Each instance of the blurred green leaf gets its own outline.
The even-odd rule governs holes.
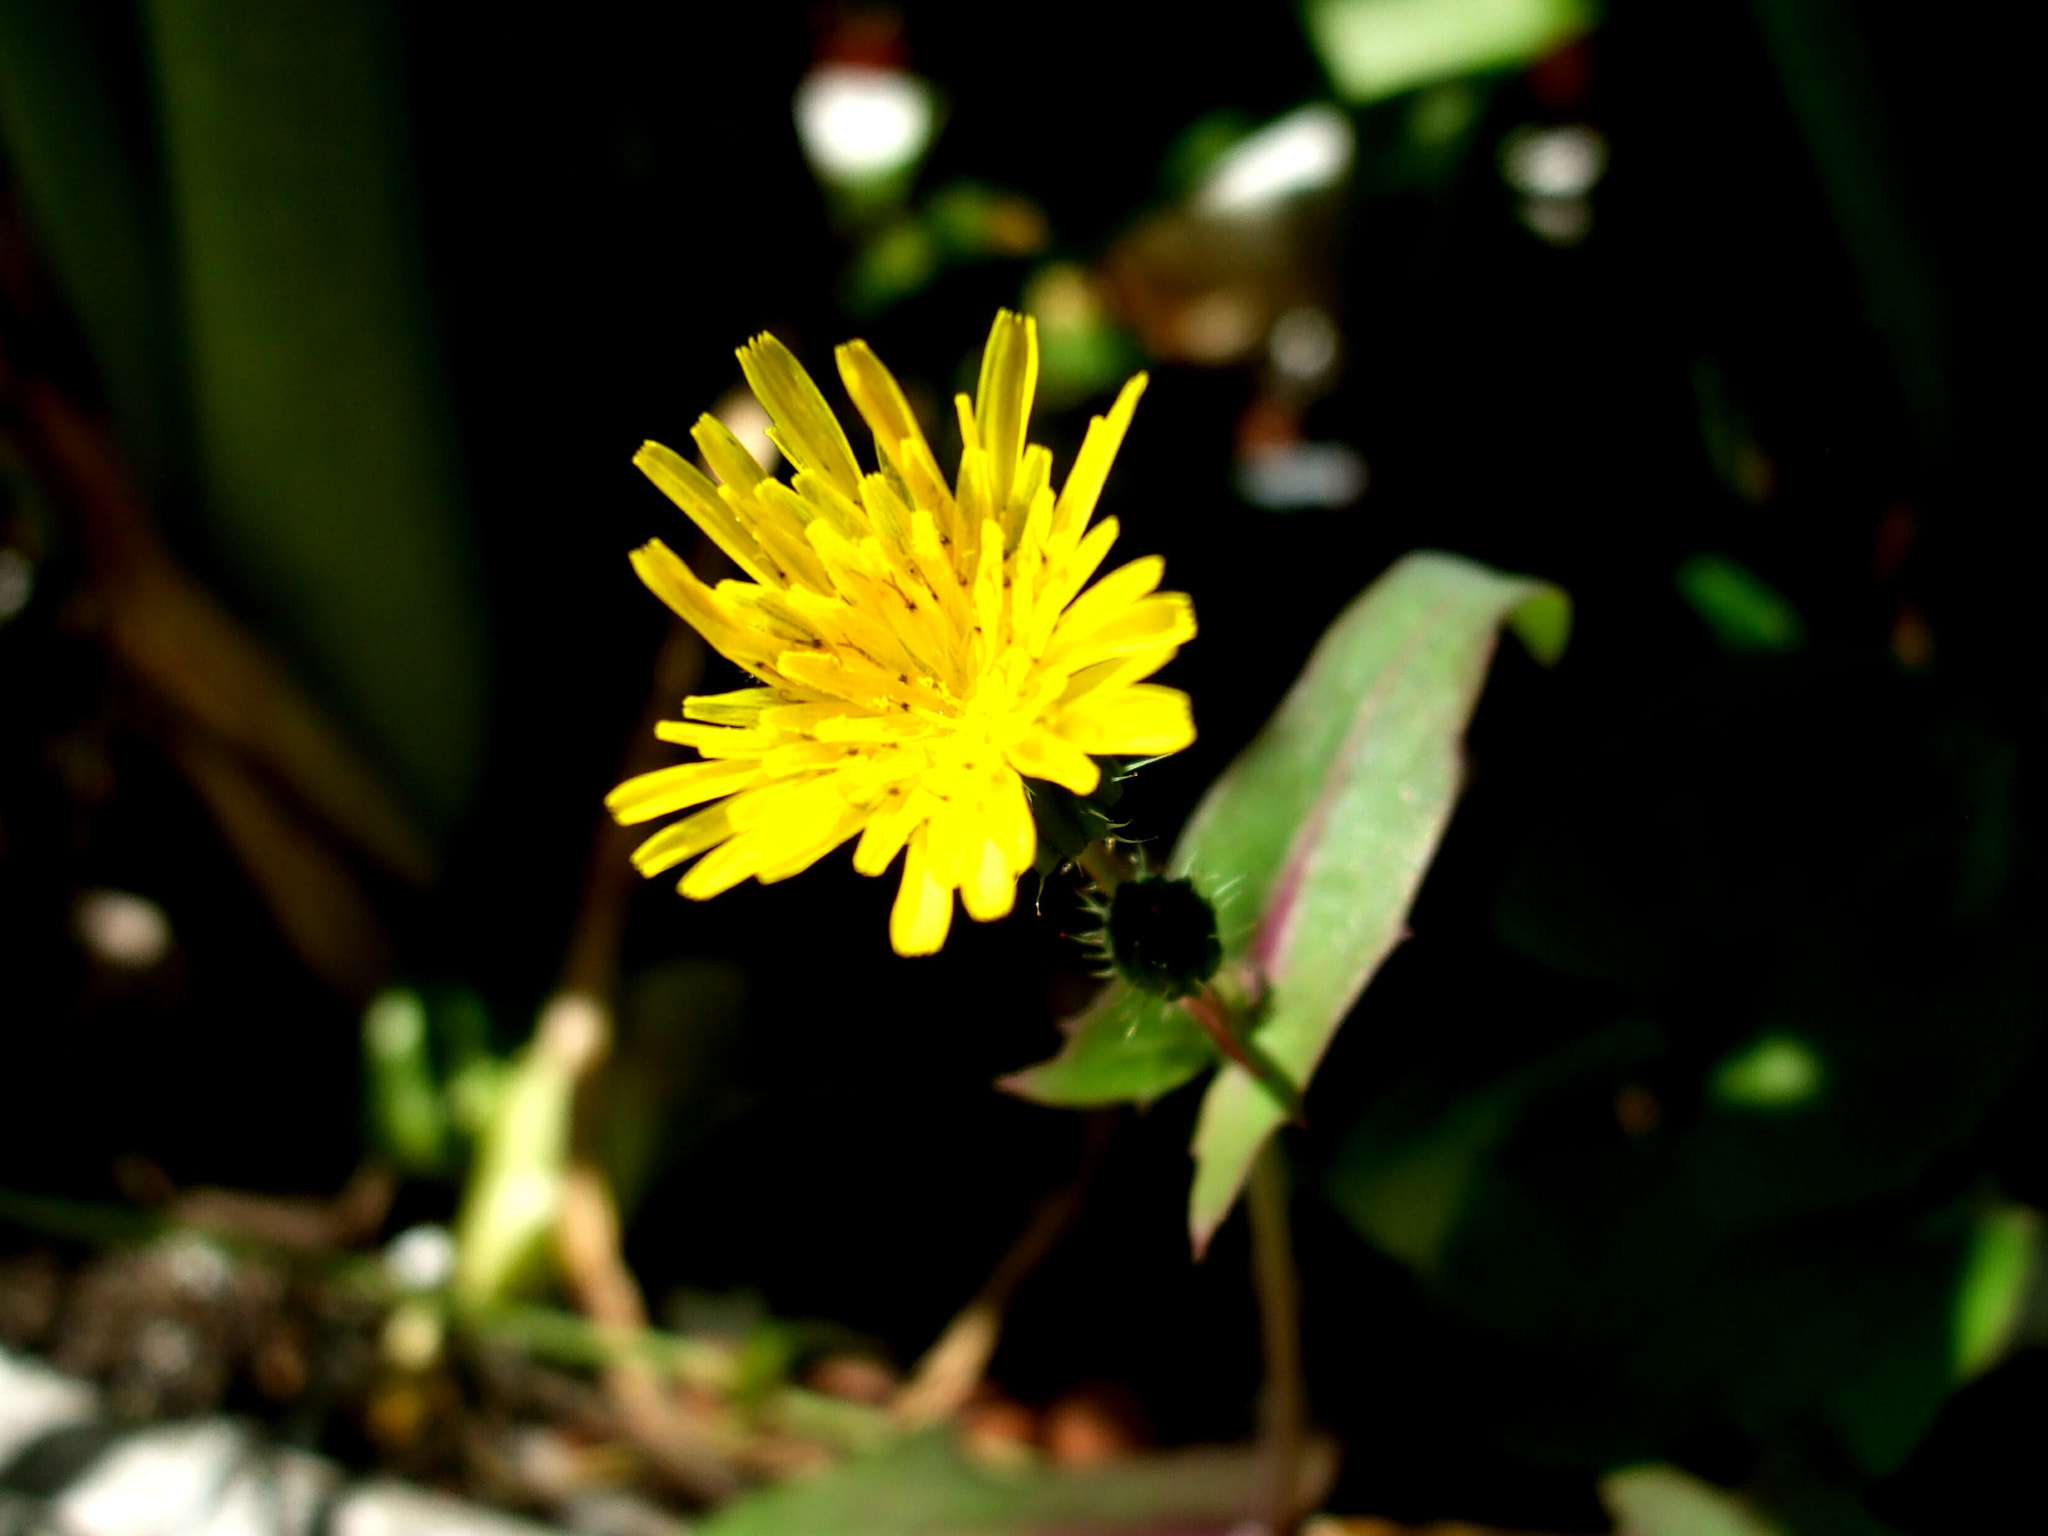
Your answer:
[[[1590,29],[1596,16],[1588,0],[1307,0],[1305,20],[1310,39],[1339,96],[1360,105],[1460,76],[1519,67]]]
[[[1886,131],[1886,111],[1854,11],[1848,0],[1752,0],[1750,4],[1862,288],[1866,311],[1888,353],[1924,448],[1939,453],[1950,433],[1947,323],[1937,274],[1907,207],[1898,169],[1907,162]]]
[[[629,1219],[680,1138],[701,1126],[719,1082],[718,1066],[735,1037],[746,995],[745,975],[730,963],[687,958],[665,964],[633,978],[621,1003],[617,1044],[604,1072],[602,1108],[594,1117],[602,1159],[621,1215]]]
[[[1536,1098],[1599,1068],[1653,1055],[1659,1045],[1654,1033],[1641,1025],[1623,1025],[1586,1038],[1448,1101],[1405,1084],[1369,1107],[1347,1131],[1323,1184],[1332,1205],[1374,1245],[1427,1278],[1438,1270],[1485,1161]]]
[[[1969,1380],[2001,1359],[2021,1328],[2027,1297],[2037,1280],[2043,1255],[2043,1225],[2041,1213],[2027,1206],[2000,1202],[1981,1213],[1976,1221],[1956,1299],[1956,1372],[1959,1380]]]
[[[1162,190],[1170,197],[1179,198],[1190,194],[1229,150],[1255,130],[1258,121],[1243,111],[1227,108],[1208,112],[1194,121],[1172,140],[1161,160],[1160,179]]]
[[[1796,609],[1781,594],[1737,562],[1720,554],[1704,553],[1689,558],[1679,566],[1674,579],[1681,596],[1708,626],[1723,649],[1733,654],[1782,653],[1798,649],[1804,643],[1804,626]]]
[[[449,1126],[430,1053],[427,1008],[418,994],[407,989],[390,989],[375,997],[363,1016],[362,1033],[368,1113],[373,1141],[398,1167],[412,1173],[444,1172],[449,1149]]]
[[[162,228],[123,128],[88,6],[30,0],[0,0],[0,146],[23,193],[57,283],[84,333],[128,449],[150,476],[160,478],[178,454],[179,367],[174,304]]]
[[[204,511],[213,539],[247,600],[296,648],[429,814],[445,826],[463,806],[483,758],[487,683],[483,605],[463,503],[454,420],[440,368],[410,164],[395,16],[382,0],[310,0],[285,8],[250,0],[150,0],[148,16],[188,345]]]
[[[1654,1464],[1619,1468],[1600,1479],[1599,1495],[1625,1536],[1779,1536],[1781,1528],[1767,1520],[1749,1501],[1670,1465]]]
[[[1271,998],[1249,1039],[1298,1095],[1305,1090],[1334,1033],[1374,971],[1403,936],[1408,910],[1449,818],[1462,775],[1462,738],[1484,682],[1501,627],[1533,601],[1541,607],[1528,627],[1555,646],[1562,644],[1561,592],[1442,553],[1421,553],[1400,560],[1332,625],[1272,721],[1211,788],[1176,849],[1175,871],[1193,874],[1215,893],[1221,928],[1248,940],[1243,952],[1267,978]],[[1290,1095],[1231,1062],[1212,1081],[1198,1124],[1189,1222],[1199,1248],[1227,1213],[1265,1139],[1291,1112]]]
[[[1097,1468],[995,1467],[966,1458],[950,1429],[913,1437],[882,1452],[850,1459],[831,1470],[761,1490],[719,1509],[700,1529],[700,1536],[1052,1536],[1089,1536],[1094,1533],[1227,1529],[1253,1516],[1259,1491],[1258,1462],[1252,1451],[1203,1449],[1127,1459]]]
[[[1050,241],[1050,228],[1044,210],[1027,196],[969,179],[957,179],[932,191],[916,210],[877,225],[856,252],[845,278],[844,299],[856,315],[873,315],[924,289],[944,270],[957,265],[990,259],[1026,257],[1041,253]]]
[[[1714,1100],[1729,1106],[1766,1110],[1785,1110],[1810,1102],[1821,1092],[1826,1080],[1825,1062],[1812,1045],[1801,1037],[1782,1031],[1771,1031],[1722,1059],[1713,1069],[1708,1088]]]

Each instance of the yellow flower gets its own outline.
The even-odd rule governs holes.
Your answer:
[[[794,875],[857,834],[854,868],[878,876],[908,848],[889,932],[901,955],[937,952],[949,931],[955,889],[977,921],[1007,915],[1037,839],[1023,779],[1036,777],[1085,795],[1100,781],[1092,754],[1154,756],[1181,750],[1195,738],[1187,695],[1146,681],[1197,631],[1187,596],[1157,591],[1164,563],[1154,556],[1128,563],[1082,592],[1118,534],[1114,518],[1087,526],[1146,379],[1129,380],[1107,416],[1094,418],[1062,491],[1053,493],[1051,451],[1025,439],[1039,361],[1034,321],[1000,311],[984,353],[977,400],[956,399],[964,452],[950,490],[897,382],[860,340],[836,351],[844,387],[874,435],[880,469],[866,474],[819,389],[784,346],[764,333],[738,352],[746,378],[773,421],[772,438],[795,470],[788,484],[769,476],[721,423],[706,414],[691,433],[717,483],[671,449],[649,441],[634,461],[748,577],[707,586],[659,539],[633,552],[634,567],[652,591],[762,686],[684,700],[684,720],[659,723],[661,738],[697,749],[703,759],[639,775],[616,788],[606,802],[620,823],[638,823],[718,800],[649,837],[632,857],[649,877],[703,853],[678,889],[702,900],[753,877],[767,883]]]

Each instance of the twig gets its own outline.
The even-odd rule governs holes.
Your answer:
[[[718,1446],[711,1428],[671,1399],[654,1367],[643,1357],[623,1355],[604,1368],[603,1386],[628,1436],[665,1479],[693,1498],[711,1503],[736,1493],[740,1480],[729,1447]],[[579,1308],[602,1326],[625,1330],[645,1330],[648,1321],[642,1292],[622,1261],[618,1215],[605,1182],[593,1164],[572,1164],[562,1188],[557,1234],[566,1287]]]
[[[1262,1450],[1265,1463],[1264,1501],[1268,1536],[1293,1536],[1299,1513],[1299,1477],[1307,1428],[1306,1387],[1301,1353],[1298,1279],[1290,1235],[1287,1178],[1277,1138],[1269,1138],[1254,1164],[1247,1193],[1253,1244],[1254,1283],[1259,1305],[1265,1372],[1262,1406]]]
[[[955,1317],[923,1357],[893,1405],[896,1417],[906,1425],[921,1426],[947,1418],[965,1404],[979,1385],[996,1348],[1007,1308],[1021,1282],[1050,1254],[1077,1217],[1116,1126],[1114,1111],[1098,1111],[1090,1120],[1087,1143],[1079,1169],[1066,1186],[1040,1201],[1026,1225],[977,1294]]]

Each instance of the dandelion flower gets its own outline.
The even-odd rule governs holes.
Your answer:
[[[1040,779],[1086,795],[1100,782],[1096,756],[1155,756],[1180,750],[1195,738],[1188,697],[1148,681],[1197,630],[1187,595],[1159,592],[1163,561],[1139,558],[1088,586],[1118,534],[1115,518],[1088,524],[1146,380],[1133,377],[1106,416],[1094,419],[1061,491],[1052,489],[1052,453],[1025,437],[1039,361],[1033,320],[999,312],[984,353],[977,398],[957,397],[962,459],[949,488],[898,383],[860,340],[837,349],[841,380],[874,436],[879,468],[866,473],[817,386],[780,342],[764,333],[738,352],[746,379],[773,421],[771,436],[794,470],[788,483],[769,476],[725,427],[706,414],[691,433],[716,482],[676,452],[649,441],[634,460],[745,575],[708,586],[659,539],[633,552],[632,563],[649,588],[760,686],[684,700],[682,720],[658,723],[659,737],[697,750],[701,759],[633,777],[606,800],[620,823],[639,823],[702,806],[641,843],[633,861],[649,877],[703,855],[679,881],[683,896],[704,900],[751,877],[767,883],[793,876],[857,835],[854,868],[875,877],[906,854],[889,930],[899,954],[935,953],[949,932],[956,889],[970,917],[986,922],[1008,914],[1037,842],[1025,780]]]

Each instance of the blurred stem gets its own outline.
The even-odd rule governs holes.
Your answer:
[[[1306,1388],[1301,1354],[1298,1274],[1293,1256],[1289,1218],[1287,1176],[1276,1136],[1267,1140],[1252,1169],[1247,1196],[1252,1231],[1254,1283],[1259,1308],[1266,1377],[1262,1405],[1265,1524],[1270,1536],[1291,1536],[1296,1529],[1299,1475],[1307,1424]]]
[[[577,919],[568,944],[560,979],[561,990],[590,994],[608,1003],[616,988],[618,959],[627,910],[642,879],[630,861],[631,850],[645,836],[645,828],[620,826],[608,815],[600,815],[592,836]],[[685,623],[673,623],[656,657],[646,702],[621,759],[620,780],[662,765],[670,756],[654,735],[654,723],[672,714],[701,678],[705,655],[702,641]]]
[[[1040,1201],[1024,1229],[1002,1257],[979,1292],[954,1318],[924,1356],[892,1407],[898,1420],[920,1427],[949,1417],[965,1404],[981,1382],[999,1340],[1004,1314],[1018,1287],[1053,1250],[1080,1213],[1089,1186],[1114,1134],[1118,1118],[1114,1110],[1099,1110],[1090,1117],[1087,1140],[1079,1169],[1064,1187]]]

